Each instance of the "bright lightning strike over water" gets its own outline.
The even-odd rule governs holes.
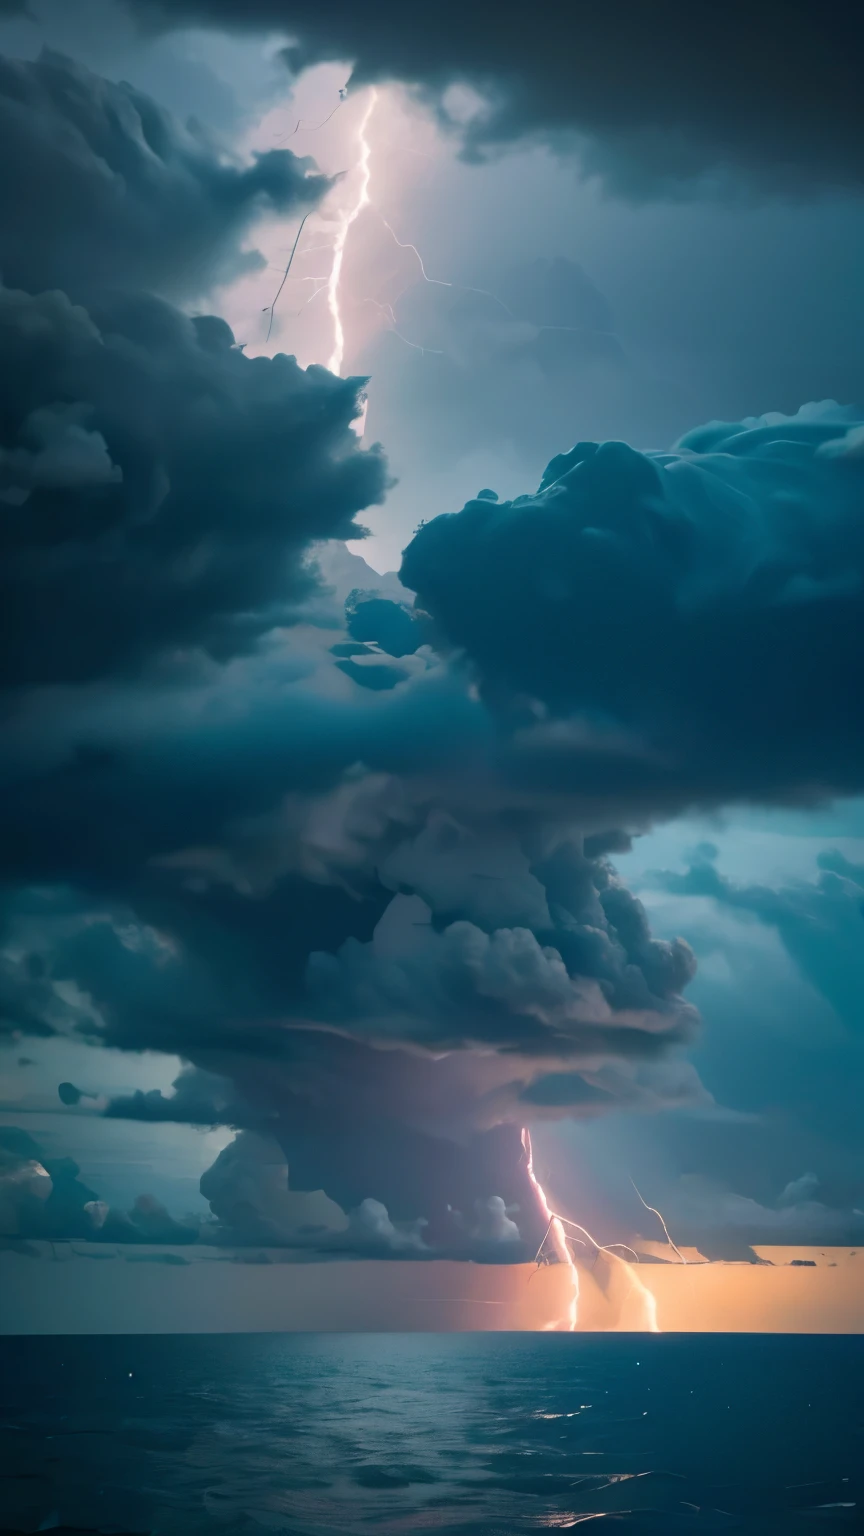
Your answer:
[[[659,1332],[655,1297],[640,1278],[632,1264],[611,1250],[624,1247],[639,1262],[635,1251],[622,1244],[603,1245],[598,1243],[586,1228],[559,1215],[550,1208],[546,1195],[535,1174],[530,1133],[525,1127],[521,1136],[529,1180],[536,1193],[541,1210],[547,1221],[546,1230],[537,1257],[540,1262],[548,1242],[558,1262],[567,1265],[570,1273],[571,1297],[566,1318],[557,1325],[557,1331],[575,1331],[578,1324],[579,1296],[580,1292],[578,1267],[570,1249],[565,1227],[569,1227],[581,1232],[595,1250],[598,1258],[602,1255],[610,1267],[610,1274],[625,1272],[628,1282],[627,1296],[637,1296],[641,1314],[641,1328],[649,1332]]]
[[[575,1331],[578,1317],[579,1283],[577,1267],[567,1242],[562,1222],[550,1209],[545,1193],[534,1172],[531,1140],[528,1128],[523,1128],[521,1135],[522,1146],[525,1153],[528,1178],[537,1195],[541,1210],[548,1223],[547,1237],[559,1262],[568,1266],[570,1272],[571,1296],[566,1319],[558,1327],[567,1331]]]
[[[557,1217],[559,1222],[584,1234],[599,1255],[605,1255],[606,1261],[613,1265],[622,1266],[628,1277],[629,1283],[628,1295],[635,1293],[639,1299],[642,1315],[642,1325],[646,1332],[660,1332],[657,1318],[656,1298],[640,1278],[632,1265],[618,1253],[614,1249],[623,1249],[633,1255],[634,1260],[638,1263],[638,1256],[629,1245],[616,1243],[608,1245],[598,1244],[589,1231],[581,1225],[565,1218]]]
[[[671,1238],[666,1222],[659,1210],[646,1202],[631,1177],[630,1181],[639,1199],[645,1210],[656,1216],[660,1222],[669,1245],[676,1254],[682,1264],[686,1264],[687,1260],[681,1251]]]
[[[340,284],[346,243],[351,228],[361,212],[369,203],[369,188],[371,177],[371,147],[366,136],[368,126],[378,100],[377,93],[373,88],[358,128],[358,141],[360,148],[358,192],[354,202],[342,212],[333,251],[333,260],[327,287],[329,310],[333,320],[334,340],[333,350],[326,366],[333,374],[340,375],[344,359],[345,341],[340,304]]]

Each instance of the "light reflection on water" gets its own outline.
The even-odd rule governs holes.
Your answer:
[[[436,1336],[387,1334],[39,1339],[0,1340],[0,1528],[34,1530],[46,1519],[89,1529],[239,1535],[263,1530],[303,1536],[379,1532],[504,1533],[569,1529],[602,1521],[633,1530],[793,1531],[864,1523],[864,1340],[839,1337],[501,1334]]]

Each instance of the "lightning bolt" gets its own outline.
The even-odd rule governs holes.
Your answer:
[[[377,90],[372,88],[356,134],[360,157],[355,168],[359,173],[356,197],[340,213],[333,242],[306,247],[304,254],[328,247],[332,253],[331,269],[328,277],[300,309],[326,289],[333,329],[333,348],[325,367],[341,376],[346,346],[341,306],[341,283],[345,252],[351,229],[365,207],[374,207],[370,197],[371,169],[371,145],[366,133],[379,99]],[[479,295],[489,299],[512,321],[518,318],[503,300],[490,290],[430,276],[421,253],[415,244],[401,240],[380,210],[375,209],[382,224],[399,249],[410,251],[416,259],[422,279],[426,284]],[[443,355],[438,349],[425,347],[411,340],[400,332],[393,307],[367,299],[386,316],[391,331],[404,345],[425,355]],[[305,218],[291,252],[276,298],[265,312],[269,312],[268,339],[272,331],[275,305],[289,276]],[[344,104],[348,92],[339,90],[340,99],[329,115],[311,131],[325,126]],[[361,417],[355,425],[355,430],[361,438],[365,429],[365,401]],[[552,326],[539,328],[566,331],[577,329],[568,326]],[[287,138],[293,137],[305,123],[300,119]]]
[[[396,315],[392,305],[369,298],[365,302],[377,309],[383,314],[389,323],[388,328],[391,334],[395,335],[402,343],[411,349],[418,351],[423,355],[431,355],[442,356],[443,352],[439,349],[428,348],[411,340],[402,334],[398,327]]]
[[[621,1249],[631,1254],[635,1263],[639,1263],[639,1256],[633,1248],[623,1243],[614,1243],[606,1245],[599,1244],[590,1232],[580,1224],[562,1216],[556,1217],[566,1226],[571,1227],[575,1230],[582,1233],[597,1253],[604,1252],[612,1252],[617,1249]],[[579,1242],[583,1246],[581,1238],[567,1240]]]
[[[341,311],[340,290],[345,251],[351,228],[364,208],[372,206],[369,192],[371,180],[371,146],[366,134],[378,100],[378,92],[372,89],[357,131],[359,180],[357,194],[353,202],[342,211],[332,249],[333,255],[330,274],[327,283],[328,306],[333,324],[333,349],[326,365],[330,372],[341,374],[345,350],[345,338]],[[423,280],[428,284],[474,293],[486,297],[499,306],[508,317],[515,318],[506,304],[493,293],[479,288],[430,277],[421,254],[414,244],[401,241],[388,221],[377,211],[384,226],[398,247],[412,251],[417,260]],[[393,332],[405,345],[424,354],[438,350],[423,347],[411,341],[400,332],[391,305],[376,305],[386,314]],[[362,437],[366,408],[356,429]]]
[[[631,1289],[636,1288],[643,1298],[647,1329],[658,1332],[655,1298],[637,1277],[631,1265],[611,1250],[621,1248],[639,1258],[626,1244],[600,1245],[585,1227],[553,1212],[534,1170],[532,1145],[529,1130],[523,1127],[521,1138],[528,1176],[547,1224],[535,1261],[543,1263],[548,1242],[557,1261],[568,1268],[572,1293],[565,1318],[557,1325],[560,1330],[575,1331],[578,1321],[579,1275],[569,1243],[582,1240],[567,1237],[565,1226],[582,1233],[598,1254],[606,1253],[612,1261],[624,1265],[631,1277]],[[369,193],[371,178],[371,145],[366,134],[379,97],[373,88],[356,132],[359,148],[357,196],[341,213],[332,247],[332,265],[327,279],[302,279],[320,282],[307,304],[326,288],[333,325],[333,349],[326,365],[329,371],[340,376],[344,360],[345,339],[340,300],[340,290],[345,251],[350,231],[363,209],[372,205]],[[377,209],[382,223],[397,246],[414,254],[424,283],[489,297],[511,320],[516,318],[503,300],[490,291],[429,276],[422,256],[415,244],[401,241],[388,221]],[[387,318],[395,335],[406,345],[423,353],[435,349],[426,349],[400,334],[393,306],[369,299]],[[275,305],[287,280],[306,220],[305,216],[298,230],[276,297],[269,309],[268,339],[272,328]],[[645,1209],[658,1216],[668,1242],[683,1263],[687,1262],[671,1238],[661,1213],[644,1201],[634,1183],[633,1187]],[[365,420],[365,407],[355,430],[362,437]],[[328,122],[343,103],[344,97],[324,121]],[[328,248],[319,244],[308,250]],[[568,331],[572,327],[549,327]],[[290,137],[299,130],[299,122]]]
[[[579,1284],[578,1269],[569,1245],[573,1241],[582,1242],[581,1238],[568,1237],[565,1228],[569,1227],[583,1234],[598,1254],[605,1253],[611,1263],[623,1266],[629,1277],[631,1293],[635,1291],[641,1300],[645,1331],[659,1332],[655,1297],[638,1276],[633,1266],[613,1250],[619,1248],[631,1253],[638,1264],[638,1255],[626,1244],[601,1245],[584,1226],[554,1212],[534,1170],[530,1132],[523,1127],[521,1137],[529,1180],[537,1196],[541,1211],[547,1221],[547,1227],[534,1262],[543,1262],[548,1242],[557,1261],[569,1266],[572,1292],[567,1317],[557,1325],[559,1331],[575,1331],[578,1321]]]
[[[645,1330],[656,1333],[660,1331],[657,1319],[656,1299],[653,1294],[641,1280],[632,1265],[613,1250],[621,1249],[633,1255],[634,1260],[638,1265],[639,1257],[629,1245],[618,1243],[601,1246],[585,1227],[564,1217],[556,1217],[565,1226],[569,1226],[584,1234],[598,1254],[605,1253],[611,1262],[622,1265],[628,1274],[630,1285],[628,1294],[637,1293],[642,1305]]]
[[[526,1157],[526,1167],[529,1180],[537,1196],[541,1210],[549,1223],[540,1252],[548,1240],[558,1261],[570,1269],[571,1298],[566,1317],[559,1325],[559,1331],[575,1331],[578,1318],[579,1282],[577,1266],[569,1247],[561,1219],[551,1211],[544,1191],[536,1176],[533,1165],[533,1155],[530,1134],[527,1128],[523,1128],[521,1135],[522,1146]]]
[[[378,212],[382,223],[396,244],[400,249],[412,251],[417,260],[423,281],[432,286],[440,286],[468,293],[473,293],[491,299],[510,318],[515,320],[517,318],[500,297],[490,291],[452,281],[434,278],[428,275],[422,255],[413,243],[401,241],[388,221]]]
[[[373,88],[358,128],[357,138],[360,150],[358,191],[354,202],[343,211],[340,219],[333,248],[333,259],[327,287],[328,305],[333,322],[334,341],[333,350],[326,366],[333,374],[340,375],[344,359],[345,341],[340,304],[340,284],[346,244],[351,228],[361,212],[370,203],[369,190],[371,175],[371,148],[367,136],[367,130],[378,99],[377,93]]]
[[[668,1244],[677,1255],[682,1264],[687,1264],[687,1260],[681,1251],[673,1241],[668,1230],[665,1220],[662,1215],[657,1209],[646,1202],[631,1177],[630,1181],[641,1203],[646,1210],[657,1217],[661,1224]]]

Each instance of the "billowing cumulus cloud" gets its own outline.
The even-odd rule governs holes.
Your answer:
[[[351,1224],[355,1240],[359,1246],[375,1250],[388,1250],[397,1255],[404,1256],[424,1250],[423,1229],[426,1224],[423,1218],[397,1226],[391,1219],[387,1208],[380,1201],[367,1197],[353,1214]]]
[[[734,424],[713,424],[691,433],[670,453],[638,453],[622,444],[581,444],[549,464],[539,492],[501,505],[480,499],[421,528],[405,552],[401,575],[443,640],[468,658],[490,703],[523,723],[512,745],[528,781],[593,796],[613,793],[662,809],[743,799],[804,798],[861,788],[864,757],[856,703],[864,603],[864,525],[859,514],[864,483],[859,459],[836,450],[858,423],[856,415],[829,402],[788,417],[774,415]]]
[[[64,56],[46,51],[34,62],[0,57],[0,132],[4,145],[0,176],[0,271],[6,284],[33,292],[55,287],[82,298],[106,289],[145,290],[201,298],[212,284],[264,265],[259,252],[243,249],[247,228],[261,213],[301,214],[318,201],[330,184],[306,161],[285,150],[272,150],[243,165],[197,126],[182,126],[150,98],[126,84],[112,84]]]
[[[786,623],[797,578],[833,579],[811,524],[842,462],[817,448],[842,436],[840,412],[792,422],[788,438],[802,468],[793,561],[750,589],[741,576],[777,537],[773,485],[788,496],[787,423],[744,428],[739,482],[735,454],[705,455],[697,445],[657,462],[622,449],[577,452],[575,469],[608,459],[611,484],[552,466],[541,496],[510,505],[482,501],[421,531],[406,555],[405,576],[417,571],[419,644],[405,678],[387,690],[364,690],[338,667],[348,646],[363,645],[370,668],[388,655],[377,639],[347,639],[361,590],[374,594],[375,574],[351,567],[349,584],[297,606],[297,623],[248,655],[187,670],[168,689],[155,676],[52,691],[49,717],[39,688],[22,693],[12,735],[18,760],[41,767],[9,778],[4,810],[17,879],[40,888],[8,899],[5,972],[16,1013],[120,1048],[176,1051],[190,1064],[173,1093],[113,1100],[108,1114],[254,1129],[271,1137],[289,1167],[291,1195],[322,1189],[345,1215],[355,1252],[376,1200],[398,1233],[423,1220],[421,1253],[461,1252],[480,1202],[503,1199],[529,1248],[537,1213],[518,1138],[521,1123],[545,1117],[595,1117],[616,1108],[710,1107],[710,1098],[680,1056],[697,1022],[684,997],[695,966],[687,944],[653,938],[645,912],[609,863],[629,845],[619,826],[692,799],[774,792],[759,756],[738,758],[743,780],[730,779],[727,754],[758,718],[736,674],[712,680],[721,715],[709,763],[687,711],[698,711],[697,662],[709,646],[733,670],[732,618],[770,601],[772,622]],[[784,772],[795,773],[797,752],[818,753],[819,782],[838,771],[830,699],[822,698],[823,734],[800,744],[788,720]],[[622,546],[614,583],[601,563],[585,571],[570,549],[590,517],[587,546]],[[645,505],[638,488],[680,468],[690,501]],[[829,558],[853,493],[841,481],[820,528]],[[444,548],[479,509],[487,517],[482,583],[472,543]],[[517,636],[506,618],[513,531],[522,528]],[[761,686],[779,665],[768,629],[764,657],[751,649],[748,683]],[[682,667],[667,676],[674,634],[696,623]],[[532,522],[547,518],[550,559],[532,555]],[[641,536],[653,516],[673,521],[679,541]],[[610,639],[581,656],[565,626]],[[674,773],[663,789],[670,718],[678,733]],[[599,725],[586,714],[583,683],[598,714],[601,685],[609,695]],[[662,630],[663,644],[645,646],[647,616]],[[638,722],[621,712],[619,699],[639,701]],[[626,652],[640,688],[616,670]],[[743,560],[743,529],[757,552]],[[622,619],[636,603],[629,640]]]
[[[559,949],[544,943],[528,928],[494,928],[490,933],[463,918],[436,932],[429,907],[416,896],[398,896],[391,902],[367,945],[347,940],[336,958],[321,953],[311,956],[308,977],[311,1010],[327,1020],[380,1037],[394,1036],[430,1046],[490,1045],[531,1055],[580,1056],[586,1059],[654,1053],[658,1036],[686,1038],[688,1018],[685,1008],[664,1007],[665,1000],[652,994],[637,964],[630,971],[616,931],[603,928],[585,933],[574,917],[562,928],[561,948],[583,952],[570,973]],[[613,1007],[608,997],[617,985],[632,984],[634,1006]],[[691,966],[683,944],[681,986],[689,977]],[[599,977],[591,970],[592,949],[600,963]]]
[[[636,194],[677,192],[715,178],[793,194],[831,184],[858,185],[864,173],[864,126],[857,71],[862,24],[840,0],[818,7],[809,0],[759,0],[748,6],[736,0],[718,17],[712,9],[671,0],[647,9],[639,0],[616,0],[600,8],[586,0],[567,6],[544,0],[527,17],[521,9],[482,0],[467,13],[452,0],[431,10],[378,0],[359,8],[346,0],[334,0],[324,8],[306,0],[129,0],[141,17],[167,25],[201,21],[222,27],[277,29],[295,39],[286,55],[295,69],[326,59],[352,62],[354,84],[391,79],[407,82],[443,109],[448,86],[468,85],[484,102],[464,134],[469,152],[482,154],[523,139],[582,142],[587,165],[619,189]]]
[[[85,680],[146,662],[169,648],[202,647],[225,657],[291,617],[291,601],[311,584],[300,563],[310,540],[351,535],[357,512],[383,495],[387,475],[380,452],[359,450],[350,424],[358,409],[356,381],[339,381],[320,368],[302,371],[293,358],[247,359],[223,321],[210,317],[191,319],[151,295],[100,301],[87,312],[56,291],[35,296],[4,287],[0,292],[0,505],[4,506],[2,600],[7,628],[2,680],[8,687]]]
[[[481,1241],[496,1243],[512,1243],[520,1241],[521,1235],[518,1226],[501,1196],[490,1196],[487,1200],[475,1202],[475,1224],[473,1235]]]
[[[111,1102],[108,1114],[254,1129],[282,1151],[292,1198],[320,1189],[346,1216],[342,1246],[387,1236],[376,1201],[399,1234],[425,1221],[416,1253],[463,1252],[483,1201],[503,1199],[529,1248],[538,1216],[518,1136],[523,1121],[712,1103],[681,1055],[697,1022],[684,997],[695,963],[686,943],[653,938],[644,908],[614,873],[614,855],[629,845],[619,827],[692,800],[791,793],[859,770],[844,752],[844,657],[817,701],[823,728],[815,740],[784,714],[780,649],[803,619],[825,652],[858,588],[836,582],[841,538],[853,524],[855,485],[832,445],[851,423],[835,410],[692,435],[691,445],[661,458],[584,447],[551,467],[539,496],[502,506],[485,499],[422,529],[407,552],[403,575],[419,593],[414,616],[354,565],[339,590],[296,603],[296,623],[247,655],[188,669],[175,682],[101,677],[74,689],[23,692],[14,721],[15,760],[40,769],[10,776],[3,810],[17,880],[39,888],[8,898],[5,972],[16,1015],[125,1049],[173,1050],[190,1063],[171,1095],[145,1093]],[[407,638],[403,618],[421,631],[405,678],[382,691],[361,688],[338,665],[355,644],[373,668]],[[398,610],[398,639],[375,622],[381,638],[351,639],[359,591]],[[708,675],[717,718],[708,744],[699,735],[712,718],[699,690]],[[746,668],[732,642],[740,626],[751,643]],[[263,1242],[260,1203],[248,1237]],[[765,695],[775,741],[755,704]]]

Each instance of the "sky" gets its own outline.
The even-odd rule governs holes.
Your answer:
[[[718,29],[680,4],[536,5],[526,25],[484,3],[403,19],[388,0],[361,8],[284,0],[0,0],[0,510],[3,610],[0,919],[0,1241],[280,1248],[287,1259],[530,1262],[559,1210],[603,1243],[661,1240],[660,1208],[674,1239],[710,1258],[753,1258],[757,1246],[863,1244],[864,757],[858,700],[862,658],[864,129],[848,12],[804,3],[729,5]]]

